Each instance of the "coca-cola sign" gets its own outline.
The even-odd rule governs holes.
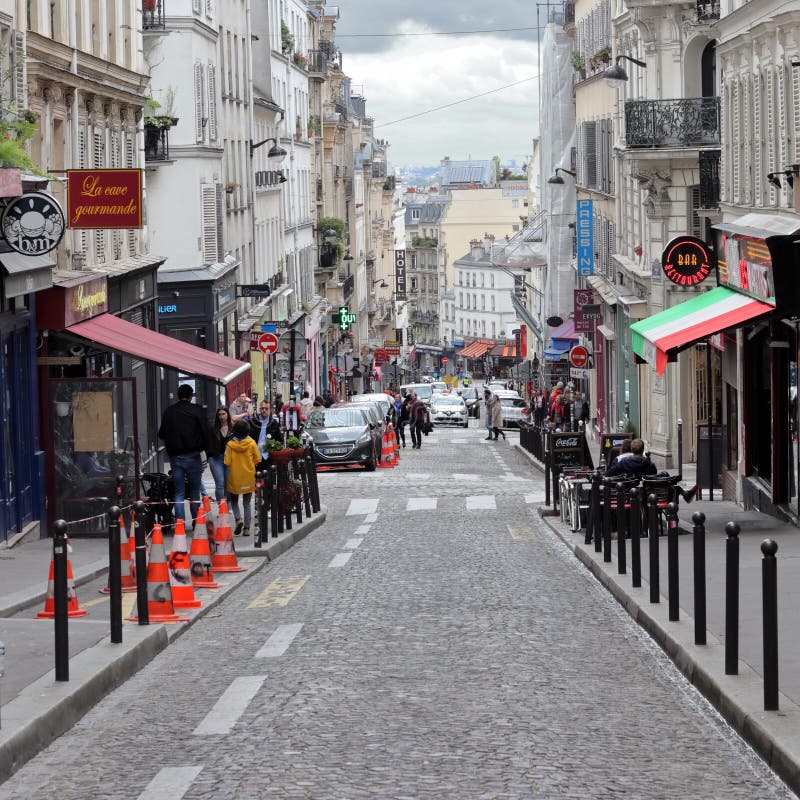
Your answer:
[[[554,447],[558,449],[570,448],[574,448],[579,446],[579,439],[576,435],[572,437],[566,438],[561,437],[556,439],[554,443]]]

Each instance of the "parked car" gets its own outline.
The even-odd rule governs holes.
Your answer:
[[[449,389],[448,385],[443,381],[434,381],[430,384],[434,393],[440,392],[446,394],[448,393]]]
[[[389,417],[394,408],[394,398],[386,393],[370,393],[366,394],[359,394],[353,395],[349,398],[349,402],[353,403],[370,402],[379,404],[383,412],[384,417]]]
[[[431,400],[430,409],[431,420],[436,424],[449,424],[458,425],[462,427],[468,427],[468,413],[466,404],[463,399],[456,394],[435,394]]]
[[[311,438],[314,447],[315,457],[317,465],[363,465],[367,471],[374,471],[380,459],[382,443],[382,436],[377,434],[376,424],[370,419],[367,406],[353,405],[341,405],[323,410],[324,422],[320,425],[307,425],[304,434]]]
[[[462,397],[464,400],[470,416],[477,418],[479,418],[480,412],[480,403],[481,397],[476,387],[469,386],[456,389],[458,395]]]
[[[529,422],[530,418],[530,410],[526,401],[519,396],[516,392],[512,392],[508,391],[498,391],[493,393],[500,398],[502,410],[502,426],[505,428],[514,426],[519,427],[520,422]]]
[[[429,383],[416,383],[412,384],[405,384],[400,387],[400,393],[403,398],[409,391],[414,391],[424,404],[429,406],[432,395],[432,385]]]

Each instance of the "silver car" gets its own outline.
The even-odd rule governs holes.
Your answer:
[[[448,424],[457,425],[465,428],[468,427],[468,413],[466,405],[462,397],[456,394],[434,394],[431,400],[430,411],[431,420],[435,424]]]
[[[518,394],[511,392],[497,392],[496,394],[500,399],[502,414],[502,427],[519,427],[521,422],[530,422],[530,410],[527,403]]]

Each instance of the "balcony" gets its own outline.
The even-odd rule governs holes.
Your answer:
[[[720,145],[720,103],[718,97],[663,100],[625,101],[626,144],[631,149],[654,148],[693,148]]]
[[[312,50],[308,52],[307,65],[307,69],[311,75],[326,75],[328,64],[328,53],[322,50]]]
[[[157,126],[146,123],[144,128],[145,138],[145,163],[169,161],[169,126]]]
[[[416,235],[412,235],[412,246],[415,248],[436,248],[438,245],[438,239],[429,237],[423,237]]]
[[[720,176],[719,171],[721,151],[700,151],[699,156],[699,176],[700,208],[707,209],[718,209],[720,198]]]
[[[422,324],[433,324],[438,323],[438,314],[432,311],[412,310],[410,316],[412,321]]]
[[[345,276],[342,281],[342,292],[343,300],[345,303],[349,301],[354,291],[354,275],[350,274]]]
[[[142,5],[142,25],[143,31],[156,31],[165,29],[164,0],[143,0]]]
[[[383,191],[394,192],[396,185],[396,176],[392,175],[387,177],[387,178],[383,185]]]
[[[720,5],[719,0],[712,2],[704,2],[701,0],[697,0],[697,16],[698,22],[705,23],[714,23],[720,19]]]
[[[377,162],[372,162],[372,178],[386,178],[387,174],[387,166],[385,163]]]

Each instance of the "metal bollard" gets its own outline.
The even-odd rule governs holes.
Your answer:
[[[254,511],[257,524],[254,540],[254,548],[262,549],[263,513],[263,472],[259,470],[255,474],[255,496],[254,501],[255,507]]]
[[[725,625],[725,674],[732,675],[738,674],[739,605],[739,540],[740,526],[734,522],[728,522],[725,527],[726,537],[726,602]]]
[[[766,539],[761,543],[761,550],[764,557],[762,561],[763,634],[764,692],[764,709],[775,711],[779,710],[778,649],[778,616],[777,593],[777,562],[775,556],[779,546],[774,540]]]
[[[594,512],[595,483],[594,482],[596,473],[591,473],[590,478],[590,492],[589,509],[587,515],[586,529],[584,543],[585,545],[589,545],[592,541],[593,531],[595,525],[593,516]]]
[[[2,686],[2,680],[4,676],[6,649],[5,643],[0,639],[0,689]],[[0,729],[2,729],[2,700],[0,696]]]
[[[695,638],[695,644],[704,646],[707,642],[706,629],[706,578],[705,555],[705,515],[701,512],[695,512],[692,517],[693,525],[694,600]]]
[[[309,485],[311,493],[311,503],[313,513],[319,513],[321,507],[320,502],[319,489],[313,445],[309,445],[306,452],[306,456],[308,468],[308,473]]]
[[[53,553],[54,571],[54,625],[55,647],[55,681],[69,681],[68,601],[67,564],[68,560],[67,545],[67,523],[62,519],[54,523]]]
[[[641,587],[641,555],[640,550],[641,528],[641,509],[638,488],[635,487],[630,490],[630,524],[632,587],[636,588]]]
[[[603,518],[603,561],[607,563],[611,561],[611,498],[612,488],[610,482],[604,485],[604,499]]]
[[[135,548],[136,579],[137,585],[137,616],[139,625],[149,625],[149,615],[147,585],[147,549],[145,523],[146,507],[144,502],[140,500],[134,504],[135,518],[134,526]]]
[[[122,597],[121,574],[120,530],[119,519],[121,511],[119,506],[115,505],[109,509],[109,580],[108,578],[110,609],[110,635],[112,643],[122,643]]]
[[[627,570],[626,543],[627,527],[625,503],[626,495],[624,485],[621,481],[616,484],[617,498],[617,544],[618,574],[626,574]]]
[[[309,471],[307,455],[305,453],[298,463],[298,469],[300,477],[302,489],[302,500],[306,519],[310,518],[312,512],[311,501],[311,494],[309,476]]]
[[[592,504],[593,530],[594,548],[595,552],[600,552],[602,548],[602,534],[603,528],[601,494],[600,488],[602,479],[600,473],[595,473],[592,479]]]
[[[117,504],[121,506],[122,504],[123,488],[124,476],[119,474],[116,478],[116,490]]]
[[[655,494],[649,494],[648,499],[649,574],[650,590],[650,603],[660,603],[660,578],[659,539],[658,518],[657,499]]]
[[[678,533],[678,512],[676,503],[670,502],[666,508],[668,547],[668,617],[670,621],[678,621],[680,617],[679,606],[679,564]]]

